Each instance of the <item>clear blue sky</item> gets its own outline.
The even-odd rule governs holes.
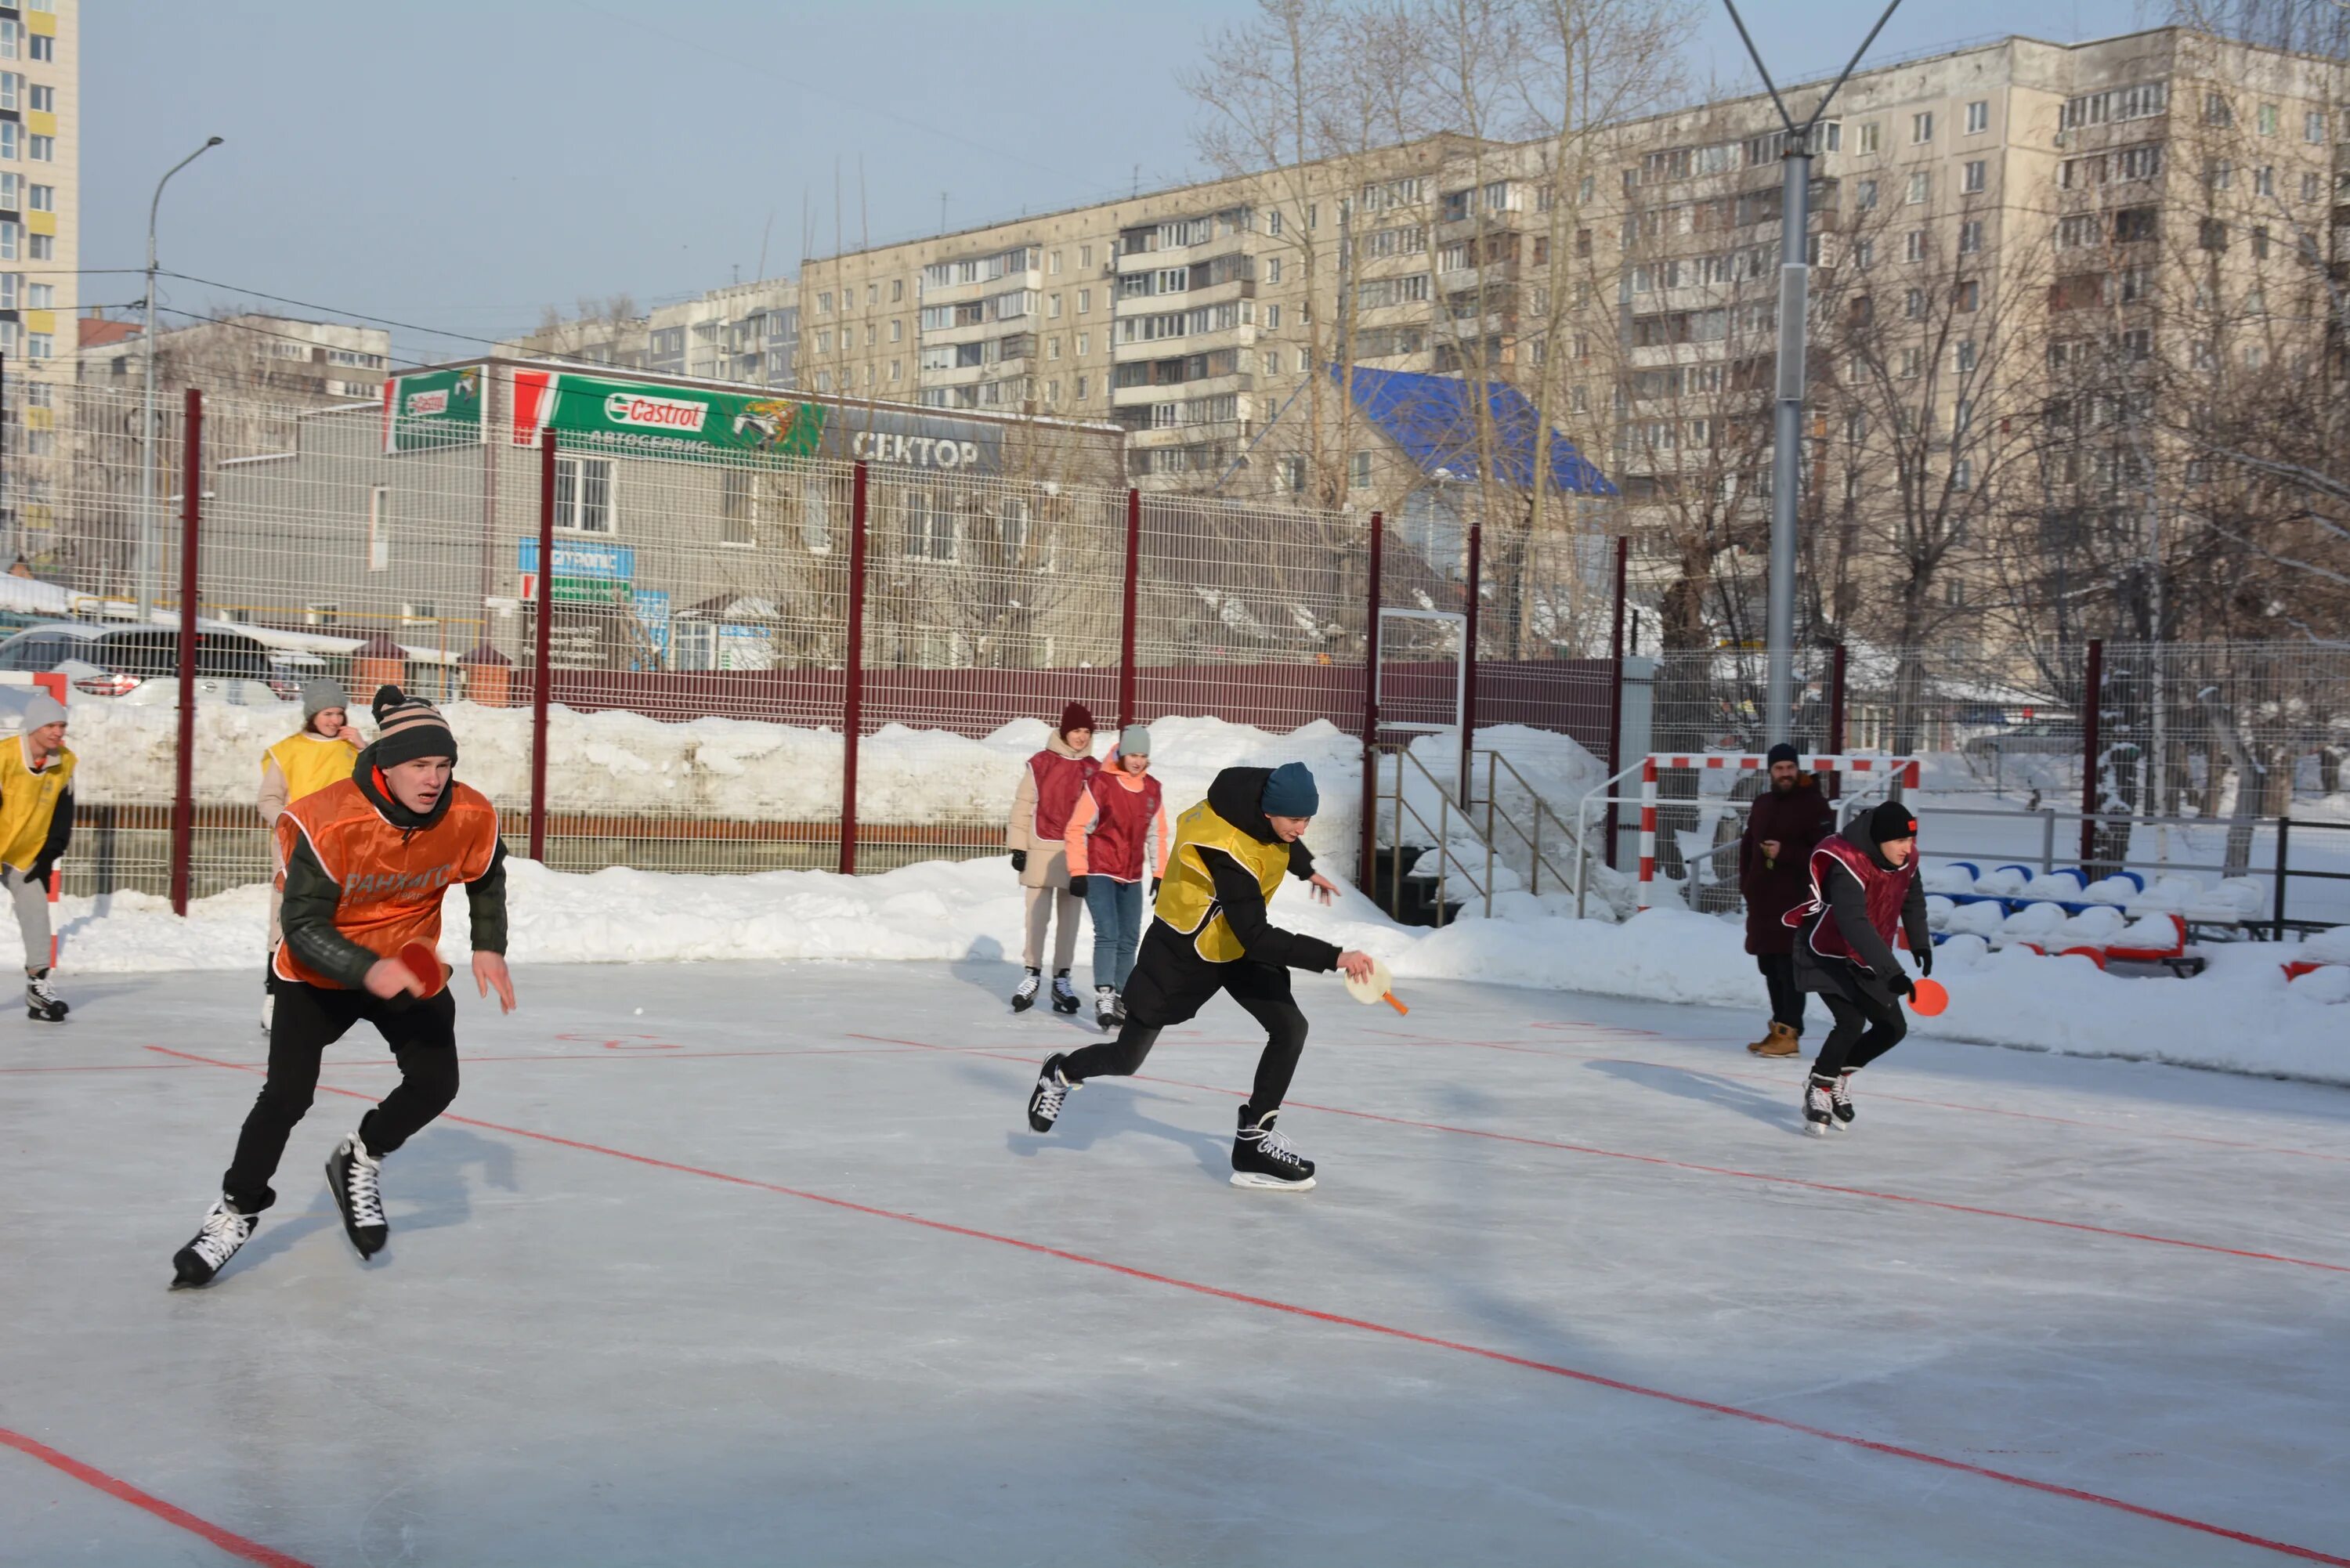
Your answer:
[[[942,190],[953,226],[1073,204],[1195,173],[1191,107],[1172,78],[1211,27],[1250,9],[1244,0],[1181,0],[1177,4],[904,0],[780,5],[772,0],[413,0],[396,5],[268,0],[175,5],[84,0],[84,267],[138,267],[153,180],[210,133],[228,140],[172,182],[161,224],[163,265],[238,286],[461,332],[494,336],[530,327],[542,307],[626,290],[642,306],[755,275],[795,271],[805,233],[819,252],[834,244],[836,170],[847,238],[885,240],[936,230]],[[2139,26],[2143,0],[1906,1],[1873,53],[1886,57],[2011,30],[2068,40]],[[1744,13],[1782,79],[1833,70],[1877,14],[1869,0],[1748,0]],[[1687,44],[1693,70],[1727,82],[1747,77],[1746,59],[1715,0]],[[163,304],[194,311],[235,300],[234,293],[167,281]],[[137,298],[136,278],[85,278],[83,300],[111,305]],[[397,352],[417,358],[464,353],[463,342],[398,332]]]

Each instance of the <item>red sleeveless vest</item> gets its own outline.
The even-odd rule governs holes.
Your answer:
[[[1812,891],[1810,901],[1782,917],[1786,925],[1798,928],[1815,915],[1821,915],[1810,936],[1813,951],[1863,965],[1835,920],[1822,913],[1827,909],[1824,885],[1827,868],[1822,857],[1846,867],[1858,880],[1865,892],[1868,919],[1889,948],[1897,945],[1898,927],[1911,882],[1916,878],[1918,858],[1915,849],[1902,867],[1887,869],[1840,834],[1832,835],[1814,846],[1809,863]]]
[[[1049,850],[1064,838],[1072,812],[1101,764],[1096,759],[1066,757],[1048,748],[1032,755],[1028,764],[1035,782],[1037,801],[1034,824],[1034,838],[1040,848]]]
[[[1103,769],[1088,784],[1097,810],[1087,856],[1090,874],[1107,876],[1118,882],[1138,882],[1145,876],[1148,835],[1159,811],[1163,795],[1159,780],[1146,775],[1141,790],[1130,790]]]

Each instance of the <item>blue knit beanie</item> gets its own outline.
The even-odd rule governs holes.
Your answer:
[[[1318,790],[1310,770],[1302,763],[1291,762],[1280,765],[1271,773],[1261,798],[1261,807],[1268,816],[1311,817],[1317,814],[1319,802]]]

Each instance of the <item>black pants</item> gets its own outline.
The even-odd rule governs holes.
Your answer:
[[[454,1007],[448,989],[429,999],[381,1000],[363,992],[333,990],[285,980],[278,983],[265,1083],[244,1125],[222,1189],[243,1212],[257,1213],[276,1201],[270,1184],[292,1131],[312,1105],[324,1050],[362,1020],[372,1023],[393,1051],[402,1076],[398,1086],[362,1118],[359,1128],[369,1152],[380,1156],[394,1151],[448,1106],[457,1093],[459,1074],[453,1031]]]
[[[1254,1117],[1279,1108],[1290,1085],[1307,1035],[1307,1022],[1293,1000],[1288,969],[1243,960],[1212,964],[1198,957],[1187,940],[1154,920],[1146,934],[1139,961],[1123,992],[1128,1018],[1116,1039],[1087,1046],[1066,1058],[1062,1072],[1074,1083],[1098,1076],[1138,1073],[1162,1029],[1190,1020],[1221,989],[1267,1029],[1268,1041],[1258,1064],[1248,1108]]]
[[[1898,999],[1879,998],[1856,986],[1848,992],[1823,992],[1823,1000],[1831,1013],[1833,1026],[1813,1067],[1814,1074],[1831,1078],[1864,1067],[1897,1045],[1906,1035],[1907,1022]]]
[[[1804,1027],[1805,1005],[1804,993],[1795,980],[1794,953],[1790,952],[1755,954],[1757,967],[1766,981],[1773,1021],[1786,1026],[1800,1035]]]

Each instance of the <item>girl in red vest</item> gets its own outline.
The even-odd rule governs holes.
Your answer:
[[[1015,1013],[1032,1008],[1041,985],[1045,937],[1056,914],[1059,921],[1054,956],[1053,1007],[1057,1012],[1076,1013],[1080,1003],[1069,979],[1076,946],[1078,898],[1069,888],[1065,840],[1069,820],[1100,765],[1091,755],[1094,717],[1083,703],[1069,702],[1046,746],[1028,759],[1013,806],[1005,842],[1025,893],[1024,975],[1011,999]]]
[[[1804,991],[1821,993],[1834,1023],[1814,1065],[1803,1105],[1807,1132],[1819,1133],[1854,1121],[1850,1075],[1898,1044],[1907,1031],[1899,1000],[1913,990],[1891,946],[1898,928],[1904,930],[1921,975],[1930,974],[1932,949],[1922,886],[1917,876],[1915,817],[1899,803],[1888,802],[1813,846],[1810,857],[1811,899],[1783,918],[1799,930],[1794,950],[1796,981]]]
[[[1150,743],[1149,730],[1139,724],[1125,727],[1108,763],[1096,774],[1070,816],[1064,840],[1071,890],[1087,906],[1094,929],[1093,977],[1095,981],[1097,1026],[1108,1033],[1124,1018],[1120,994],[1134,966],[1141,931],[1146,864],[1153,897],[1165,870],[1170,838],[1160,784],[1149,775]]]

